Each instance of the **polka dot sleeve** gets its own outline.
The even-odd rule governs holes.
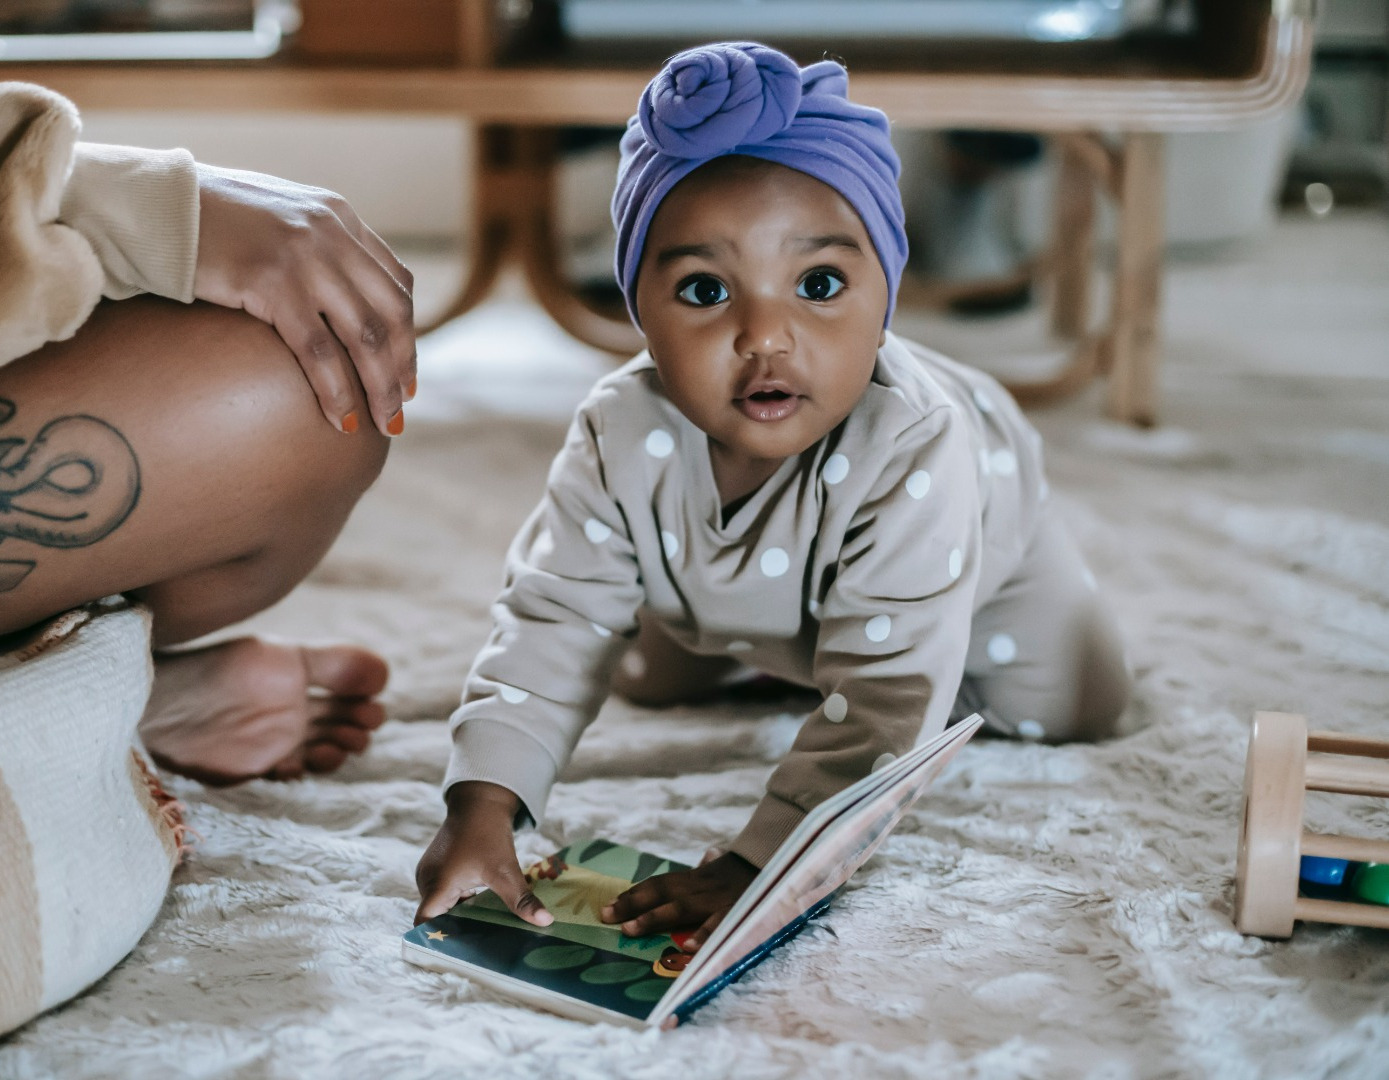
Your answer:
[[[443,790],[465,779],[493,782],[516,792],[530,817],[539,820],[555,777],[606,697],[612,669],[635,626],[635,614],[643,596],[635,556],[622,514],[607,490],[600,446],[601,416],[595,402],[578,413],[565,445],[551,468],[546,494],[518,534],[509,551],[504,587],[493,608],[494,626],[467,679],[462,703],[450,719],[453,751]]]
[[[922,735],[943,730],[962,678],[980,562],[981,508],[977,461],[959,415],[943,407],[900,435],[891,458],[854,512],[821,606],[812,676],[823,702],[803,725],[790,751],[769,778],[767,793],[732,850],[761,866],[810,808],[910,749]]]

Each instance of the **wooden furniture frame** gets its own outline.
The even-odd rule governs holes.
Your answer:
[[[1146,426],[1156,422],[1163,225],[1163,135],[1170,132],[1205,131],[1248,123],[1286,108],[1299,96],[1307,78],[1311,45],[1310,0],[1217,0],[1213,5],[1216,36],[1237,43],[1247,58],[1226,74],[1154,67],[1076,75],[1046,69],[1010,74],[955,66],[941,70],[853,68],[854,98],[885,110],[900,127],[1034,130],[1056,137],[1061,160],[1050,266],[1054,274],[1052,329],[1077,343],[1071,361],[1054,379],[1011,387],[1025,404],[1054,400],[1107,373],[1107,413],[1118,419]],[[459,63],[451,66],[390,68],[306,64],[289,59],[257,65],[54,64],[4,65],[0,76],[45,84],[73,99],[81,108],[407,112],[454,115],[477,126],[469,276],[443,319],[464,313],[486,296],[501,266],[510,258],[523,265],[540,303],[564,328],[586,342],[621,354],[638,351],[642,340],[621,312],[594,307],[564,281],[558,266],[553,210],[557,129],[568,125],[623,125],[654,68],[557,62],[508,66],[499,63],[491,0],[458,0]],[[1096,196],[1112,199],[1118,222],[1110,309],[1104,327],[1091,331],[1090,302]]]
[[[1255,716],[1251,730],[1244,783],[1244,802],[1236,876],[1235,923],[1242,933],[1271,938],[1289,938],[1297,920],[1337,923],[1389,929],[1389,907],[1298,896],[1300,860],[1305,855],[1365,862],[1389,863],[1389,841],[1319,834],[1303,829],[1305,791],[1318,791],[1389,798],[1389,741],[1321,731],[1308,732],[1303,716],[1262,711]]]

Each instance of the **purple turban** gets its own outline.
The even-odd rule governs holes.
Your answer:
[[[831,60],[800,68],[791,58],[767,46],[744,42],[717,44],[689,50],[672,57],[648,85],[621,141],[621,160],[611,210],[617,233],[615,270],[633,320],[637,324],[636,283],[648,229],[659,204],[680,180],[714,158],[736,154],[763,159],[803,172],[838,191],[858,213],[873,244],[888,282],[886,322],[890,321],[907,252],[903,207],[897,183],[901,165],[889,139],[889,120],[881,111],[848,101],[846,69]]]

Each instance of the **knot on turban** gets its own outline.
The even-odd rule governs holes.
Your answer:
[[[623,137],[612,215],[618,233],[614,268],[633,320],[639,324],[635,299],[637,277],[649,225],[662,200],[680,180],[708,161],[731,154],[760,158],[798,170],[832,187],[851,204],[866,228],[887,279],[889,298],[884,324],[890,321],[908,250],[898,180],[901,164],[890,142],[888,118],[880,111],[847,100],[848,74],[840,64],[825,60],[802,69],[787,55],[757,43],[735,42],[690,49],[671,58],[646,88]]]
[[[749,43],[716,45],[688,51],[673,58],[649,84],[639,101],[637,119],[647,140],[660,153],[678,158],[705,158],[728,151],[741,144],[761,142],[784,130],[793,120],[802,98],[801,70],[788,56],[764,46]]]

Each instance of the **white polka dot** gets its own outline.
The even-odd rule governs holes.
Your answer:
[[[841,482],[848,475],[850,468],[850,461],[843,453],[835,453],[828,458],[822,470],[822,475],[826,484],[835,485]]]
[[[584,531],[587,538],[595,544],[604,542],[612,535],[611,527],[595,518],[590,518],[584,522]]]
[[[663,549],[667,558],[673,558],[678,552],[680,548],[679,540],[672,532],[662,530],[661,536]]]
[[[991,397],[981,389],[975,389],[973,392],[973,398],[980,411],[988,414],[994,410],[994,403]]]
[[[727,645],[727,651],[731,653],[739,653],[751,651],[753,647],[752,643],[745,640],[734,640]]]
[[[674,448],[674,439],[668,431],[657,428],[648,433],[645,442],[646,451],[653,457],[660,459],[667,457],[671,454]]]
[[[812,598],[807,601],[807,609],[809,614],[813,617],[818,617],[821,610],[821,606],[820,602]]]
[[[1042,502],[1046,501],[1049,495],[1049,485],[1046,479],[1042,478],[1039,483],[1038,492],[1038,501]]]
[[[929,492],[931,485],[931,476],[927,470],[916,470],[908,477],[906,483],[906,490],[913,499],[922,499]]]
[[[527,700],[530,695],[528,691],[506,684],[499,684],[499,692],[504,701],[513,704],[519,704]]]
[[[884,753],[877,758],[873,763],[871,771],[876,773],[896,760],[896,755],[889,753]]]
[[[590,624],[597,635],[603,638],[611,637],[612,633],[610,629],[595,622]]]
[[[991,462],[989,453],[987,449],[981,448],[979,451],[979,468],[982,475],[987,476],[991,474]]]
[[[640,679],[646,674],[647,664],[644,656],[636,650],[631,650],[623,658],[621,665],[623,672],[631,678]]]
[[[1017,460],[1015,454],[1009,449],[994,450],[990,457],[991,470],[995,475],[1004,476],[1013,476],[1017,470]]]
[[[1017,723],[1016,728],[1017,733],[1022,739],[1035,740],[1042,738],[1045,734],[1045,729],[1037,720],[1027,719]]]
[[[963,567],[963,552],[958,548],[954,548],[950,553],[948,567],[949,573],[952,580],[957,580],[961,575]]]
[[[992,636],[987,643],[986,651],[991,661],[998,665],[1006,665],[1011,663],[1016,659],[1017,653],[1016,641],[1011,635],[1000,633]]]
[[[871,642],[882,642],[888,637],[891,631],[892,620],[888,615],[880,614],[869,619],[865,626],[865,634]]]
[[[833,693],[824,700],[823,712],[826,719],[834,723],[840,723],[846,718],[848,709],[847,699],[842,694]]]
[[[1088,566],[1083,565],[1081,571],[1082,575],[1082,579],[1087,588],[1092,591],[1096,591],[1098,587],[1097,581],[1093,573]]]
[[[785,574],[789,568],[790,564],[789,556],[785,550],[779,547],[773,547],[766,550],[760,558],[760,567],[764,575],[770,578],[776,578]]]

